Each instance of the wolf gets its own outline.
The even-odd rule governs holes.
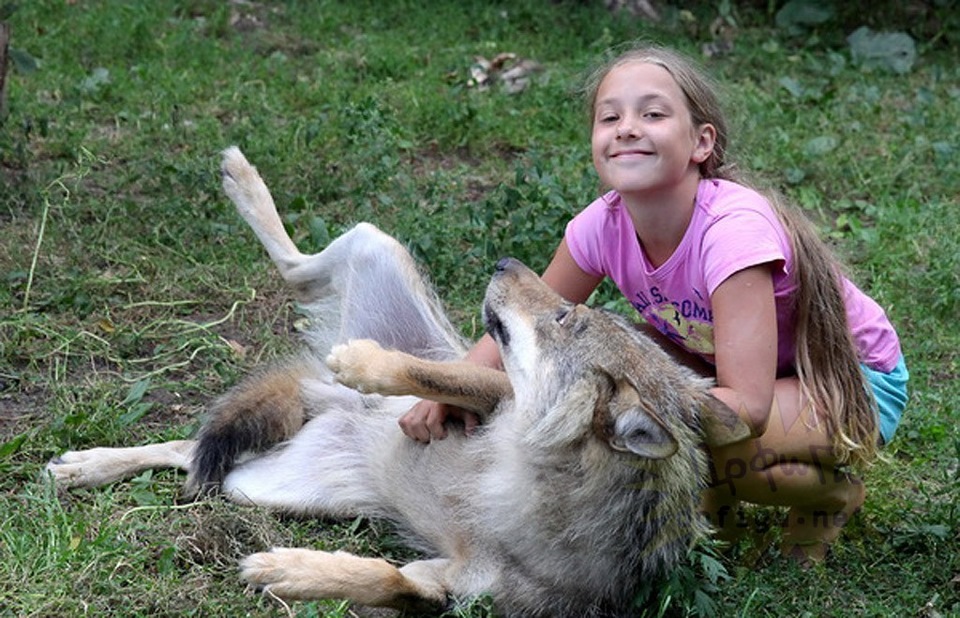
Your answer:
[[[222,179],[225,190],[313,321],[303,354],[254,373],[216,401],[196,439],[64,453],[47,464],[49,475],[63,487],[103,485],[157,466],[187,470],[186,491],[195,495],[216,491],[234,501],[308,516],[381,518],[392,522],[406,542],[426,557],[398,567],[380,558],[296,548],[278,548],[246,557],[240,565],[242,580],[281,599],[345,598],[357,604],[424,611],[486,594],[502,616],[629,616],[640,585],[671,570],[708,528],[697,510],[707,471],[703,445],[733,443],[749,433],[736,414],[709,394],[710,383],[679,364],[624,317],[564,300],[521,263],[507,258],[496,264],[482,307],[484,325],[500,347],[504,372],[462,361],[466,347],[413,257],[397,240],[370,224],[360,223],[315,254],[302,254],[287,235],[266,184],[237,147],[223,152]],[[483,422],[474,432],[452,431],[446,439],[423,445],[405,436],[396,422],[420,397],[452,404],[476,413]]]

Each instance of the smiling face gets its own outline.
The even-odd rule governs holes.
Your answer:
[[[660,65],[639,61],[630,61],[613,67],[601,81],[594,102],[592,141],[593,161],[602,182],[624,196],[649,194],[679,186],[686,180],[699,178],[698,165],[709,156],[714,144],[715,129],[709,124],[694,127],[686,97],[670,73]]]

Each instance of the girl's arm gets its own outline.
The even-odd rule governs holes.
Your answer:
[[[550,263],[541,277],[548,286],[567,300],[576,303],[582,303],[586,301],[602,280],[602,277],[595,276],[587,273],[581,269],[574,259],[564,239],[559,245]]]
[[[753,438],[762,435],[766,428],[773,402],[777,360],[777,327],[772,274],[769,263],[742,270],[732,275],[717,287],[711,297],[714,317],[714,337],[717,386],[712,393],[739,415],[749,425]]]

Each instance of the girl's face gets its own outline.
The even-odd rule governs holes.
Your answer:
[[[622,195],[651,195],[678,186],[692,175],[699,178],[698,164],[708,157],[713,147],[715,131],[711,124],[694,127],[685,96],[669,71],[658,65],[634,60],[615,67],[603,79],[596,93],[592,134],[593,161],[602,182]]]

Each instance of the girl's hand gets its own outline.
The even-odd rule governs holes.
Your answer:
[[[419,402],[401,417],[398,422],[402,430],[408,437],[423,443],[428,443],[432,440],[442,440],[447,436],[446,421],[451,418],[462,421],[466,434],[470,435],[478,424],[479,420],[476,414],[457,407],[428,400],[424,400]]]

